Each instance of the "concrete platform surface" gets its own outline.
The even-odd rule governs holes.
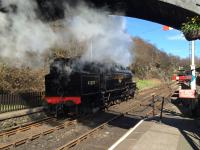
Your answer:
[[[162,120],[162,123],[159,122],[159,117],[158,117],[153,120],[145,120],[126,137],[123,141],[116,143],[111,147],[110,146],[109,150],[161,150],[200,150],[200,128],[199,121],[194,119],[186,118],[182,117],[174,105],[171,110],[165,110],[164,116]]]
[[[0,114],[0,121],[7,119],[18,117],[31,114],[43,111],[44,109],[44,107],[42,106],[40,107],[39,107],[27,109],[20,110],[11,112],[4,113]]]

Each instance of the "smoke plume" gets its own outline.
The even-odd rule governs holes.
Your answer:
[[[56,41],[57,36],[52,30],[49,25],[44,23],[37,17],[36,13],[37,5],[34,1],[30,0],[2,0],[2,7],[7,9],[8,13],[0,13],[0,53],[1,57],[11,64],[16,65],[26,64],[27,65],[34,65],[40,62],[42,53],[46,50],[52,47]],[[29,59],[34,55],[38,55],[33,60]]]
[[[75,10],[73,14],[74,14],[71,20],[70,21],[69,27],[71,32],[75,35],[77,39],[81,41],[83,40],[87,41],[88,48],[86,52],[82,57],[83,60],[87,60],[105,62],[109,62],[109,61],[118,63],[124,66],[128,66],[131,62],[132,57],[130,52],[131,40],[130,36],[124,32],[125,28],[125,22],[123,18],[118,16],[110,16],[108,11],[92,9],[84,5],[79,5]]]
[[[94,9],[89,7],[84,4],[80,4],[73,8],[66,4],[64,8],[65,16],[60,20],[62,27],[67,29],[60,32],[54,31],[49,22],[42,21],[38,14],[39,8],[35,0],[1,0],[1,7],[7,11],[5,12],[0,12],[0,58],[13,65],[20,65],[37,66],[43,63],[43,55],[46,53],[50,53],[50,49],[55,47],[64,48],[72,35],[78,41],[87,43],[87,51],[81,57],[83,61],[88,61],[113,62],[118,63],[124,66],[128,66],[131,62],[132,58],[130,51],[130,47],[132,43],[129,35],[124,32],[125,28],[125,22],[122,17],[110,16],[110,12],[102,9]]]

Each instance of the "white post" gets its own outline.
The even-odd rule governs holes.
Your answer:
[[[192,90],[196,90],[196,81],[195,68],[195,41],[192,41],[192,52],[191,65],[192,75],[191,88]]]

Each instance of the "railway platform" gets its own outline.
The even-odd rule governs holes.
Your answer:
[[[164,110],[164,114],[162,119],[161,121],[159,117],[156,117],[152,119],[141,120],[136,126],[132,128],[123,136],[115,143],[108,149],[110,150],[125,150],[123,149],[130,150],[174,150],[199,150],[200,148],[200,121],[199,119],[195,119],[187,118],[183,117],[180,111],[174,105],[170,104],[171,105],[170,109],[166,109]]]

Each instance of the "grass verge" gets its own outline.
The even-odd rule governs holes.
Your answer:
[[[157,79],[150,79],[146,80],[138,80],[136,81],[137,87],[139,90],[139,91],[142,90],[150,88],[157,86],[161,84],[161,81]]]

